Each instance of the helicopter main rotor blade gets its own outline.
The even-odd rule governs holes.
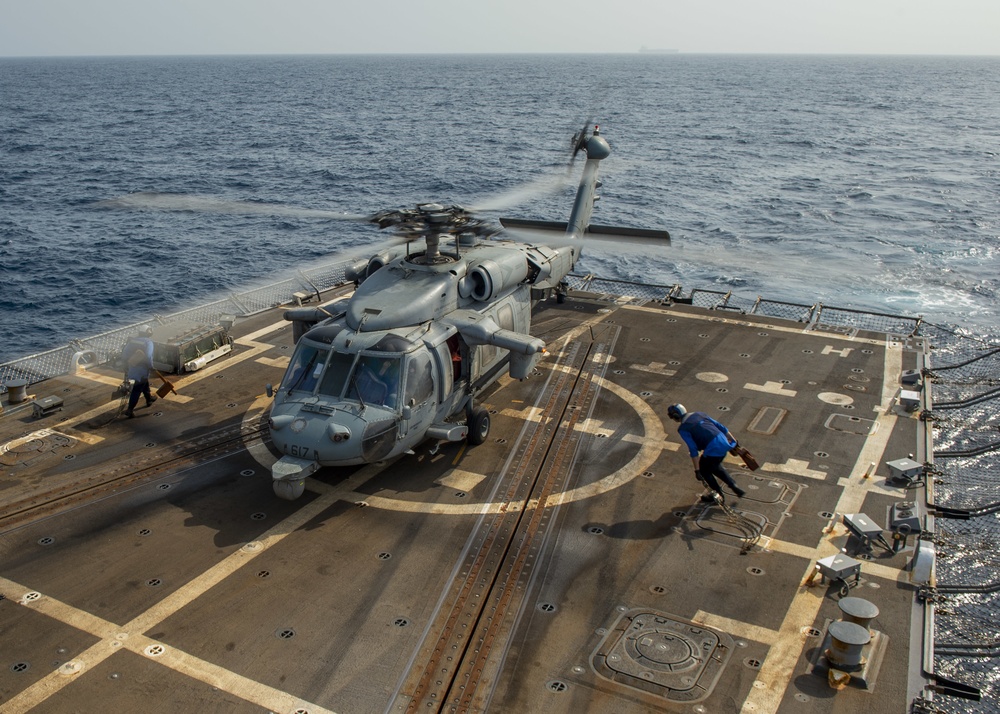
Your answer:
[[[273,204],[223,199],[206,196],[149,192],[139,192],[100,202],[97,207],[132,210],[146,210],[239,215],[262,215],[288,217],[315,218],[364,222],[370,220],[370,216]]]
[[[547,175],[520,185],[468,207],[468,210],[475,213],[501,210],[517,206],[533,198],[558,193],[570,185],[569,177],[563,173]]]

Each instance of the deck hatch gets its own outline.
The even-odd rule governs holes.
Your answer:
[[[784,418],[787,413],[786,409],[768,406],[760,408],[747,427],[747,431],[765,435],[773,435]]]
[[[734,644],[729,635],[705,626],[664,613],[641,609],[624,612],[613,628],[609,631],[592,656],[592,664],[600,675],[617,683],[661,696],[669,700],[681,702],[701,701],[711,693],[730,657]]]

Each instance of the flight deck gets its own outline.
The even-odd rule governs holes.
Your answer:
[[[268,440],[266,384],[278,385],[294,348],[292,327],[279,307],[235,322],[233,352],[189,374],[168,377],[177,390],[127,419],[118,413],[120,372],[98,365],[31,385],[34,402],[6,406],[0,417],[0,707],[1,711],[436,712],[902,712],[919,693],[925,619],[915,592],[925,576],[919,529],[897,527],[912,496],[889,463],[924,462],[927,436],[916,410],[902,398],[904,375],[923,366],[927,348],[920,337],[578,291],[537,307],[531,329],[549,351],[525,381],[503,377],[477,398],[492,418],[485,444],[426,442],[409,454],[367,465],[322,468],[307,479],[303,497],[285,502],[272,492],[270,468],[280,456]],[[686,448],[665,411],[677,401],[723,422],[761,464],[754,472],[733,456],[725,464],[747,495],[706,502]],[[41,413],[31,405],[52,395],[60,404]]]

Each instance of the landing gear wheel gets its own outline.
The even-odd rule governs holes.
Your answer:
[[[486,440],[489,433],[491,422],[489,412],[485,409],[481,407],[476,407],[471,414],[468,423],[469,430],[467,439],[470,444],[475,445],[483,444]]]
[[[273,481],[273,489],[275,494],[280,498],[287,500],[294,500],[298,498],[303,494],[305,482],[302,478],[298,480],[279,480]]]

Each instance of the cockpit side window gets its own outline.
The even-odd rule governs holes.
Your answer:
[[[354,361],[355,355],[342,353],[334,351],[328,363],[319,385],[318,393],[334,397],[340,397]]]
[[[285,387],[290,391],[298,391],[313,392],[321,374],[328,352],[325,350],[321,350],[307,344],[300,344],[286,373]]]
[[[368,405],[379,405],[394,409],[398,406],[400,379],[400,360],[399,356],[387,357],[362,354],[358,359],[348,387],[347,398],[358,399]]]
[[[425,351],[419,351],[410,355],[407,364],[407,374],[404,389],[404,404],[413,406],[425,402],[433,393],[433,383],[432,372],[429,354]]]

